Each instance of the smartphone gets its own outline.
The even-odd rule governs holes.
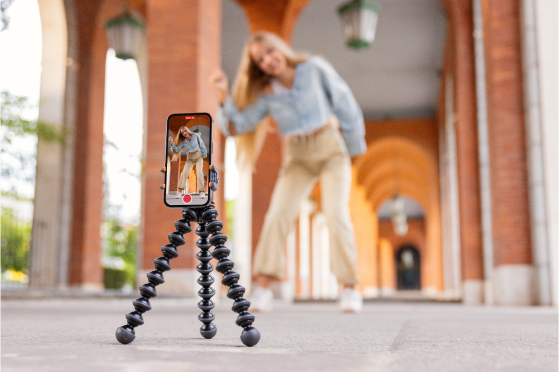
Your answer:
[[[165,166],[161,169],[165,175],[165,182],[162,187],[164,191],[164,202],[167,207],[175,208],[190,207],[202,207],[208,205],[211,200],[211,195],[209,167],[212,163],[212,150],[213,118],[207,113],[182,113],[170,115],[167,120],[167,128],[165,142]]]

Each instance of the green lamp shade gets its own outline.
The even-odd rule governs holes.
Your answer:
[[[374,40],[376,28],[379,16],[380,8],[378,4],[365,0],[355,0],[341,6],[338,10],[343,24],[343,30],[345,39],[348,46],[355,49],[362,49],[370,45]]]
[[[128,13],[125,13],[120,16],[106,22],[105,27],[107,34],[109,46],[115,50],[116,57],[125,60],[135,58],[140,47],[144,33],[145,27],[143,23],[138,20],[131,17]]]

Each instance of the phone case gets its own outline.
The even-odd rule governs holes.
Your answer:
[[[206,206],[211,202],[213,190],[208,186],[209,182],[209,167],[212,163],[213,143],[212,144],[213,132],[213,119],[209,113],[201,112],[203,113],[182,113],[172,114],[167,118],[166,127],[165,150],[164,166],[161,170],[164,175],[164,181],[161,187],[163,190],[163,200],[165,205],[170,208],[200,208]],[[207,153],[207,157],[202,159],[203,165],[202,169],[206,199],[204,203],[197,203],[198,197],[194,194],[200,195],[200,189],[195,193],[186,193],[186,195],[177,198],[179,191],[177,190],[170,191],[169,188],[174,187],[175,182],[170,180],[170,177],[177,177],[174,162],[169,161],[169,158],[173,153],[169,136],[176,137],[173,131],[178,132],[182,126],[176,129],[184,120],[185,126],[198,135],[206,149]],[[182,148],[180,157],[177,185],[180,180],[181,174],[184,168],[188,164],[192,164],[193,160],[184,155],[184,150]],[[201,126],[200,122],[200,118],[208,117],[207,118]],[[190,184],[185,183],[187,191]],[[198,166],[194,163],[191,170]],[[182,160],[186,160],[184,164],[181,168]],[[196,177],[196,183],[198,183],[198,177]],[[192,122],[192,120],[197,120],[197,122]]]

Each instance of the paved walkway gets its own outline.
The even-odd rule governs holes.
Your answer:
[[[119,345],[114,336],[116,328],[125,323],[124,315],[133,310],[130,299],[100,299],[56,299],[2,300],[2,371],[110,372],[117,371],[151,372],[192,371],[343,371],[347,372],[364,371],[558,371],[558,314],[556,308],[530,307],[473,307],[456,304],[368,302],[361,314],[341,314],[334,303],[299,303],[292,305],[279,304],[273,313],[257,314],[255,325],[262,334],[261,342],[253,348],[244,347],[239,340],[241,329],[234,324],[236,314],[230,311],[231,300],[221,299],[215,310],[218,333],[213,340],[205,340],[199,334],[198,310],[193,299],[156,298],[152,300],[152,310],[144,315],[146,324],[136,329],[136,340],[130,345]]]

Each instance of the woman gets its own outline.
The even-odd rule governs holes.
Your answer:
[[[203,158],[207,158],[207,150],[200,136],[192,132],[187,126],[182,126],[179,130],[174,140],[171,135],[168,140],[173,142],[171,148],[174,153],[172,161],[176,161],[181,155],[180,153],[183,148],[187,151],[187,158],[178,185],[178,189],[181,194],[185,194],[186,184],[186,180],[193,166],[196,165],[197,188],[201,197],[205,197],[204,186],[204,182],[202,169],[203,165]]]
[[[272,301],[271,283],[283,277],[285,262],[284,248],[290,228],[296,219],[302,202],[309,194],[317,180],[321,179],[322,195],[322,208],[326,218],[330,236],[331,268],[339,283],[344,287],[340,299],[341,311],[361,311],[362,298],[359,292],[354,288],[358,281],[356,269],[356,245],[348,207],[351,178],[351,158],[365,152],[363,115],[348,86],[330,65],[320,57],[311,57],[296,53],[276,35],[268,32],[257,32],[250,37],[244,49],[238,73],[233,88],[233,97],[228,95],[229,84],[224,73],[220,69],[210,77],[210,81],[218,91],[221,103],[217,122],[225,135],[254,132],[260,122],[269,114],[274,118],[282,135],[287,137],[286,158],[275,187],[254,258],[254,269],[257,285],[251,298],[253,310],[271,311]],[[342,133],[335,127],[333,115],[337,117]],[[243,149],[240,140],[239,149]]]

